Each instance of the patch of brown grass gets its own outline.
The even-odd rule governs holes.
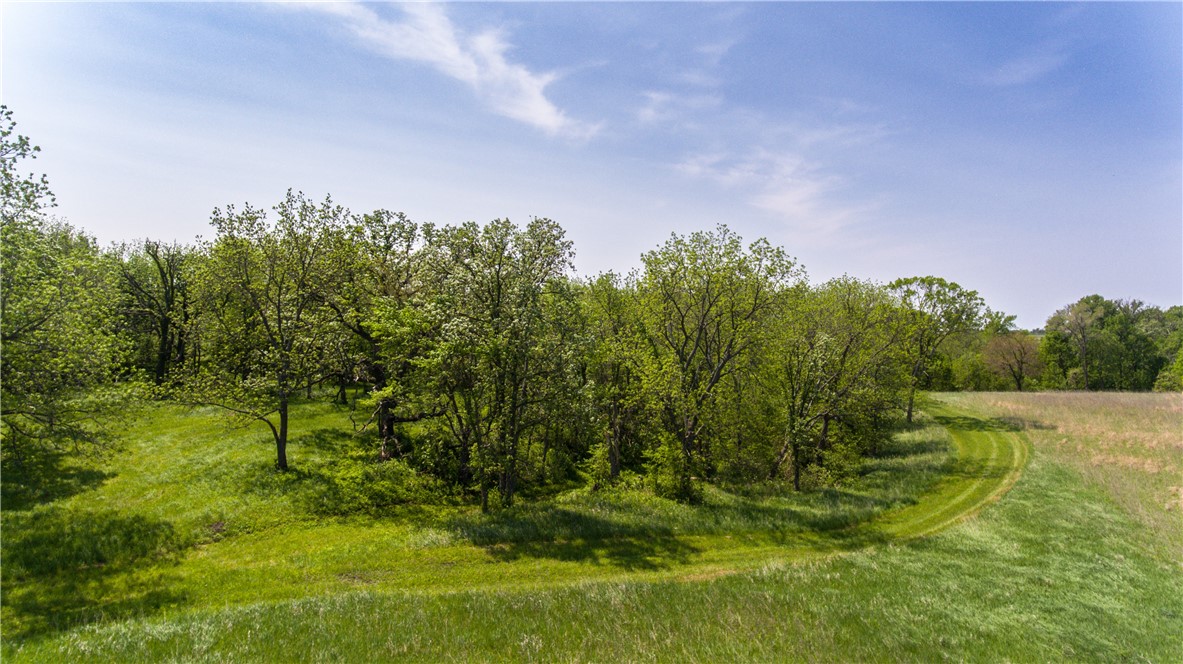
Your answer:
[[[1159,540],[1178,551],[1183,549],[1183,454],[1183,394],[1068,392],[1039,393],[960,393],[939,395],[940,400],[987,417],[997,418],[1022,427],[1037,454],[1043,454],[1076,469],[1089,480],[1101,486],[1123,507],[1154,531]]]

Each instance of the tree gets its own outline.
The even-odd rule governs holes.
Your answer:
[[[1097,295],[1089,295],[1057,311],[1048,319],[1047,331],[1041,350],[1064,378],[1066,384],[1072,386],[1077,375],[1081,378],[1074,384],[1085,389],[1148,390],[1152,388],[1159,373],[1173,358],[1169,355],[1171,319],[1159,309],[1147,306],[1137,300],[1109,300]]]
[[[17,172],[17,162],[24,159],[34,159],[41,148],[31,144],[29,138],[15,133],[16,124],[11,110],[0,104],[0,218],[5,223],[42,218],[46,209],[55,206],[56,202],[45,175],[37,176],[33,174],[23,176]]]
[[[783,443],[771,463],[770,476],[777,477],[785,461],[790,461],[794,488],[800,490],[802,470],[830,448],[833,423],[855,424],[862,415],[877,417],[894,405],[898,392],[907,382],[910,367],[902,345],[909,321],[881,286],[844,277],[814,289],[798,288],[781,308],[776,322],[777,340],[770,357],[768,377],[777,400],[783,424]]]
[[[964,289],[956,283],[932,275],[895,280],[889,286],[910,318],[909,332],[905,344],[910,357],[911,371],[911,386],[908,392],[906,410],[907,422],[912,422],[916,391],[921,386],[942,343],[953,335],[980,329],[985,319],[985,304],[976,291]]]
[[[1043,362],[1039,354],[1039,341],[1027,331],[998,333],[988,341],[983,353],[984,360],[988,368],[996,374],[1012,380],[1017,391],[1023,391],[1027,381],[1040,375],[1043,370]]]
[[[591,384],[591,398],[600,423],[603,439],[602,457],[607,466],[599,479],[609,482],[616,479],[626,462],[639,462],[650,434],[648,424],[648,405],[639,368],[644,352],[644,341],[636,308],[635,284],[610,271],[590,281],[583,292],[584,314],[591,342],[585,360],[588,377]]]
[[[1062,335],[1073,342],[1077,351],[1079,364],[1083,374],[1083,388],[1089,390],[1089,350],[1096,333],[1095,326],[1104,313],[1100,303],[1095,301],[1100,296],[1092,296],[1096,299],[1085,298],[1056,311],[1048,320],[1046,326],[1048,332]]]
[[[206,246],[193,283],[196,314],[192,331],[200,346],[190,359],[190,370],[182,379],[181,394],[192,403],[217,405],[250,421],[265,422],[274,437],[277,469],[287,470],[288,415],[291,398],[325,374],[328,355],[324,340],[333,334],[331,319],[321,305],[320,289],[326,288],[326,275],[337,268],[329,259],[329,235],[347,222],[350,213],[327,198],[319,205],[292,191],[274,209],[277,218],[270,224],[265,213],[248,205],[240,211],[232,206],[214,211],[211,222],[217,232],[216,240]]]
[[[123,247],[119,253],[121,284],[128,300],[125,312],[129,327],[142,329],[150,347],[148,362],[156,385],[161,385],[174,365],[184,363],[186,346],[185,333],[189,311],[188,294],[188,257],[192,250],[177,244],[167,244],[146,239],[133,247]]]
[[[119,402],[116,394],[102,388],[113,385],[124,348],[114,328],[115,294],[113,271],[92,239],[64,223],[47,219],[45,212],[54,203],[45,177],[18,175],[17,161],[35,156],[37,150],[25,136],[16,136],[11,111],[0,106],[0,181],[3,195],[0,207],[0,377],[4,399],[0,411],[4,457],[19,460],[26,454],[51,447],[100,443],[104,433],[99,416]]]
[[[1175,305],[1164,311],[1153,307],[1140,323],[1142,327],[1155,342],[1163,365],[1153,387],[1154,391],[1183,391],[1183,306]]]
[[[663,492],[684,499],[694,499],[693,475],[707,469],[699,463],[709,454],[709,441],[702,439],[707,413],[719,385],[741,366],[740,360],[759,344],[781,291],[801,278],[801,271],[781,250],[760,239],[745,249],[738,235],[721,225],[713,232],[697,232],[685,237],[673,235],[663,246],[642,256],[644,269],[637,282],[638,311],[649,354],[642,369],[646,390],[660,407],[667,442],[656,451],[655,464],[669,481]]]
[[[574,296],[565,278],[571,267],[571,245],[558,224],[546,219],[535,219],[523,230],[503,219],[481,227],[473,223],[441,229],[424,256],[428,298],[416,315],[429,331],[422,355],[414,361],[421,390],[434,397],[436,407],[443,411],[443,433],[456,453],[460,483],[475,482],[483,510],[490,509],[490,493],[495,487],[504,506],[512,505],[533,443],[541,439],[545,461],[547,425],[566,412],[564,401],[569,401],[575,360],[571,353],[573,329],[562,313],[576,311]]]

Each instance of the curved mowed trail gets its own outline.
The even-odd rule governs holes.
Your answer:
[[[1000,422],[971,417],[942,405],[927,410],[949,431],[954,453],[949,472],[914,504],[891,510],[869,521],[845,529],[785,533],[763,532],[701,535],[687,534],[564,541],[519,542],[479,546],[465,542],[419,548],[385,547],[372,538],[373,551],[366,554],[329,543],[343,539],[337,529],[351,526],[328,526],[315,533],[293,533],[298,540],[282,544],[277,550],[299,550],[299,559],[318,559],[320,564],[311,565],[291,558],[272,568],[276,561],[258,561],[235,546],[215,547],[186,563],[203,580],[217,579],[218,602],[251,602],[249,590],[265,578],[277,599],[336,593],[361,587],[375,591],[452,592],[465,590],[538,589],[586,581],[661,579],[699,580],[749,570],[773,563],[795,563],[935,534],[973,515],[1004,494],[1017,481],[1028,458],[1028,446],[1022,433]],[[212,592],[204,581],[191,591],[194,599]],[[250,536],[241,539],[244,546],[251,547]]]
[[[797,561],[932,535],[973,516],[1003,496],[1019,479],[1029,459],[1029,445],[1021,431],[1004,422],[973,417],[941,405],[932,405],[927,410],[949,433],[954,453],[952,466],[946,475],[913,505],[889,511],[865,523],[834,533],[800,537],[795,541],[785,542],[778,551],[750,549],[735,559],[757,564],[771,560]],[[681,578],[693,579],[704,575],[685,575]]]
[[[1018,479],[1029,458],[1028,444],[1021,433],[1004,423],[965,416],[941,406],[928,410],[949,432],[956,452],[953,469],[936,487],[924,495],[916,505],[882,516],[871,526],[895,538],[914,538],[935,533],[973,515],[1008,491]]]

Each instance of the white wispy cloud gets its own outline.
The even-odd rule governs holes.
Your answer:
[[[393,60],[403,60],[421,63],[469,86],[478,98],[494,112],[537,128],[550,135],[586,139],[594,135],[600,127],[573,119],[556,106],[546,95],[546,88],[558,78],[554,73],[532,71],[524,65],[511,61],[508,54],[512,47],[503,33],[495,27],[469,35],[458,28],[450,19],[442,6],[429,3],[398,4],[403,15],[398,19],[385,18],[369,6],[353,2],[330,2],[289,5],[295,7],[323,12],[337,18],[366,47]]]
[[[739,157],[723,153],[708,153],[693,155],[676,166],[679,171],[691,177],[706,179],[724,187],[737,190],[750,206],[770,213],[780,219],[795,232],[809,239],[821,240],[840,232],[874,209],[874,204],[854,203],[841,199],[846,182],[840,176],[828,174],[799,154],[758,149]]]
[[[1056,52],[1045,52],[1013,59],[1005,63],[986,76],[986,84],[1003,87],[1028,84],[1036,81],[1058,70],[1068,61],[1068,57],[1062,53]]]
[[[723,100],[722,95],[712,94],[688,94],[666,91],[649,91],[642,94],[645,102],[636,112],[637,120],[643,124],[651,124],[659,122],[686,122],[689,115],[700,111],[717,109],[722,106]]]

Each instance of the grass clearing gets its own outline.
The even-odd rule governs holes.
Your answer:
[[[216,412],[163,406],[148,410],[128,432],[126,445],[110,459],[64,460],[66,471],[87,478],[52,495],[21,496],[19,483],[5,483],[3,590],[3,631],[6,645],[97,622],[262,601],[281,601],[360,590],[446,592],[472,588],[544,588],[584,579],[673,578],[749,568],[788,548],[800,559],[861,545],[849,530],[886,511],[915,503],[950,464],[946,432],[931,419],[905,434],[867,464],[858,483],[845,488],[803,493],[770,488],[747,495],[706,487],[703,505],[687,506],[631,489],[591,493],[581,488],[484,516],[472,505],[397,506],[380,512],[341,516],[342,478],[350,479],[373,458],[373,441],[352,436],[347,411],[321,402],[295,408],[290,453],[294,469],[284,474],[272,470],[269,437],[260,427],[232,430]]]
[[[952,397],[934,406],[932,425],[899,435],[889,453],[867,463],[858,486],[838,491],[745,497],[711,489],[702,508],[691,508],[633,492],[594,494],[575,492],[486,517],[461,505],[397,510],[391,516],[324,517],[309,506],[331,478],[314,445],[295,447],[303,475],[264,482],[265,437],[200,428],[200,414],[157,412],[156,428],[172,423],[171,440],[197,445],[191,459],[145,439],[137,450],[212,470],[212,455],[227,455],[241,467],[222,470],[221,480],[176,487],[167,497],[150,466],[141,465],[135,448],[107,469],[106,479],[70,496],[5,514],[4,649],[5,661],[368,661],[396,659],[522,661],[829,661],[1034,660],[1171,661],[1183,647],[1183,569],[1119,503],[1033,439],[1029,449],[1015,423],[966,413]],[[112,514],[170,524],[173,539],[157,553],[135,554],[115,563],[61,567],[53,573],[8,572],[13,519],[50,511],[81,516],[117,495],[138,507]],[[300,420],[326,425],[341,414],[326,406],[306,406]],[[244,496],[233,495],[252,476],[261,486]],[[141,473],[133,483],[118,463],[135,465]],[[219,435],[221,449],[198,453]],[[214,517],[226,524],[217,534],[207,526]],[[1029,456],[1029,467],[1020,478],[1014,469]],[[344,438],[327,442],[340,446],[363,444]],[[192,478],[202,470],[171,470]]]

